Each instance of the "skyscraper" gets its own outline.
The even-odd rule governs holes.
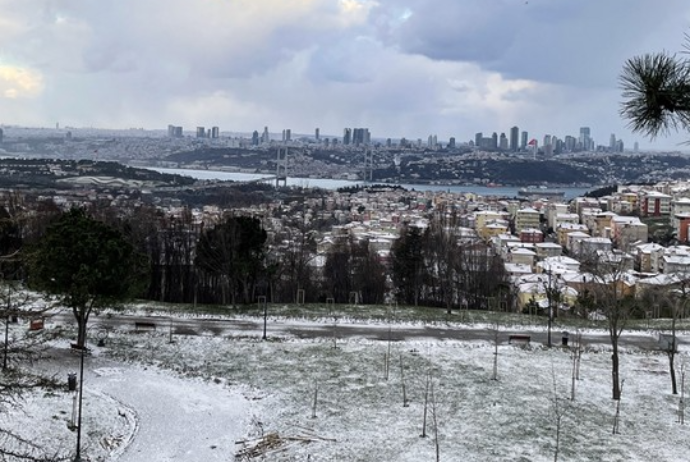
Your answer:
[[[270,140],[268,128],[269,127],[265,126],[263,133],[261,137],[261,142],[264,143],[268,143]]]
[[[509,150],[509,144],[508,139],[505,134],[506,133],[501,133],[499,142],[499,146],[500,150],[505,151]]]
[[[475,134],[475,147],[480,148],[482,147],[483,132],[479,132]]]
[[[589,127],[580,127],[580,134],[579,141],[581,145],[583,150],[587,151],[592,149],[591,133]]]
[[[211,128],[211,138],[214,139],[218,139],[219,137],[219,127],[215,126]]]
[[[493,149],[497,149],[498,147],[498,136],[496,132],[493,132],[491,138],[491,146],[489,146]]]
[[[516,153],[519,149],[519,144],[518,146],[519,138],[519,129],[517,126],[513,126],[510,130],[510,150]]]
[[[348,145],[351,143],[352,135],[352,129],[348,128],[345,128],[343,134],[343,144]]]
[[[522,131],[521,136],[520,148],[521,150],[525,150],[527,149],[528,139],[528,132],[526,131]]]
[[[199,138],[205,138],[206,136],[206,131],[204,127],[202,126],[200,126],[196,128],[196,137]]]
[[[315,139],[318,140],[320,139],[320,130],[321,129],[317,128],[315,130]]]

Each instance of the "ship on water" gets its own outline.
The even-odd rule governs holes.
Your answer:
[[[518,190],[518,196],[528,199],[538,199],[542,198],[552,200],[563,200],[565,196],[565,191],[542,186],[540,187],[531,187],[523,188]]]

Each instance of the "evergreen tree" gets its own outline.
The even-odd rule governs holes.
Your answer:
[[[677,129],[690,130],[690,60],[686,57],[659,51],[627,59],[619,78],[624,100],[620,112],[622,117],[628,120],[630,128],[653,138]],[[690,36],[686,35],[685,54],[690,53]]]
[[[64,305],[71,308],[78,325],[78,334],[77,345],[84,347],[88,320],[93,309],[117,303],[139,294],[145,289],[146,273],[148,265],[144,256],[138,252],[119,231],[89,216],[84,209],[74,208],[59,216],[55,222],[48,227],[46,233],[27,253],[30,287],[58,296]]]

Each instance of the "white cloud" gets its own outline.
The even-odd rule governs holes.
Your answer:
[[[670,0],[665,9],[645,0],[558,2],[550,0],[461,0],[211,0],[131,0],[88,2],[80,0],[0,0],[0,64],[8,68],[0,78],[0,114],[15,118],[4,123],[53,123],[57,120],[74,125],[95,125],[163,127],[170,123],[189,125],[219,125],[223,130],[248,131],[266,126],[310,132],[317,126],[337,136],[345,126],[368,126],[375,136],[424,137],[430,133],[467,140],[476,132],[508,131],[515,124],[534,133],[550,133],[563,136],[589,124],[596,138],[606,139],[612,131],[625,138],[630,136],[618,114],[617,75],[624,59],[640,52],[680,48],[690,10],[681,0]],[[15,105],[17,98],[29,96],[21,106]]]
[[[29,97],[35,97],[39,95],[43,89],[43,83],[42,76],[35,71],[24,68],[12,66],[6,66],[0,65],[0,99],[5,98],[11,99]]]

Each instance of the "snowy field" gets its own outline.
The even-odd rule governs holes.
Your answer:
[[[623,383],[619,435],[612,434],[616,404],[610,397],[610,352],[606,345],[589,345],[582,358],[575,399],[571,401],[571,353],[564,348],[498,346],[498,380],[492,380],[494,348],[490,343],[429,340],[392,342],[388,379],[384,367],[389,344],[361,339],[339,340],[335,348],[332,339],[300,340],[283,336],[264,343],[254,335],[176,336],[172,345],[167,334],[120,332],[110,336],[104,348],[95,347],[86,361],[83,425],[87,460],[156,461],[234,460],[235,454],[263,444],[263,456],[236,460],[299,461],[409,461],[436,460],[431,411],[425,438],[421,438],[426,377],[430,371],[434,390],[440,461],[553,461],[556,448],[556,401],[562,414],[558,461],[686,461],[690,424],[679,424],[679,397],[671,394],[666,355],[627,349],[621,357]],[[67,426],[72,410],[72,394],[65,391],[27,396],[22,413],[2,416],[15,428],[40,444],[69,451],[76,436]],[[48,358],[34,366],[50,375],[62,376],[77,370],[79,356],[70,352],[67,340],[56,343]],[[680,365],[688,354],[682,349],[676,363]],[[403,403],[403,374],[408,403]],[[315,388],[319,390],[314,408]]]

